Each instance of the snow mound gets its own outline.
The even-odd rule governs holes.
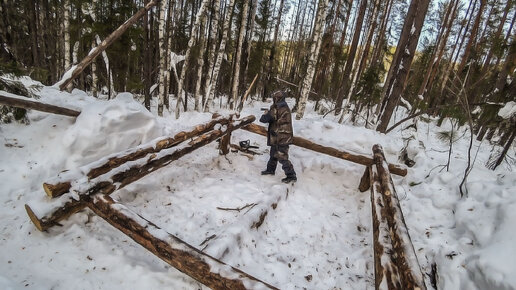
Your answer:
[[[499,110],[498,115],[504,119],[508,119],[514,116],[516,116],[516,102],[512,101],[510,101],[502,108]]]
[[[153,115],[145,109],[145,107],[133,100],[132,94],[128,93],[121,93],[115,99],[105,102],[95,102],[85,106],[76,121],[64,134],[62,141],[68,156],[66,167],[71,168],[97,160],[111,153],[117,152],[140,145],[162,135],[163,128],[158,123]]]

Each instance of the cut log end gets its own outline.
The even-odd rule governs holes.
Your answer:
[[[44,227],[42,223],[38,218],[30,207],[29,205],[25,204],[25,208],[28,215],[31,220],[36,227],[39,231],[44,231],[48,228],[46,227]]]
[[[69,182],[64,182],[62,183],[58,183],[54,185],[52,184],[47,183],[43,183],[43,188],[45,192],[49,197],[53,198],[58,197],[69,191],[71,187],[71,183]]]

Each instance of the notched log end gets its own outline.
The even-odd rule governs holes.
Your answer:
[[[47,228],[43,226],[41,222],[32,210],[29,205],[25,204],[25,208],[28,215],[31,220],[36,227],[39,231],[43,231]]]

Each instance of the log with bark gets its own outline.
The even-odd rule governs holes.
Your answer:
[[[173,235],[165,231],[146,219],[131,211],[126,207],[113,201],[108,195],[100,194],[92,196],[82,196],[83,202],[94,212],[113,226],[125,234],[164,261],[172,266],[203,284],[213,289],[278,289],[273,286],[257,279],[202,252]]]
[[[203,246],[202,251],[220,259],[224,259],[229,255],[236,257],[240,256],[239,248],[232,247],[237,240],[242,242],[241,231],[257,230],[262,226],[269,212],[276,209],[280,202],[287,199],[289,194],[289,187],[282,187],[275,190],[273,190],[264,195],[262,200],[247,204],[239,208],[228,208],[216,207],[220,210],[233,211],[238,211],[240,215],[235,223],[226,225],[215,233],[206,233],[207,238],[199,246]]]
[[[294,136],[292,144],[297,146],[331,156],[349,161],[363,165],[368,166],[372,165],[374,163],[373,159],[367,156],[355,153],[352,153],[326,146],[320,145],[306,139]],[[263,136],[267,136],[267,130],[265,127],[254,124],[250,124],[242,128],[243,129]],[[392,164],[388,164],[389,171],[394,174],[401,176],[407,176],[407,169],[400,165]]]
[[[373,149],[375,164],[369,168],[371,187],[371,196],[373,227],[373,238],[375,269],[375,289],[426,289],[423,277],[405,221],[393,183],[388,169],[385,160],[381,146],[374,144]]]
[[[79,200],[81,196],[100,193],[109,194],[167,165],[185,155],[201,147],[206,145],[228,133],[224,130],[214,130],[198,137],[190,142],[181,144],[175,147],[164,149],[156,153],[149,153],[144,157],[134,161],[130,161],[114,170],[90,180],[84,178],[75,184],[70,188],[69,192],[55,199],[47,200],[35,201],[25,206],[29,216],[39,230],[43,231],[57,224],[62,220],[86,206]],[[255,117],[251,115],[242,119],[233,121],[231,125],[235,130],[254,121]]]
[[[78,76],[79,76],[84,69],[91,64],[94,59],[100,54],[117,39],[130,27],[142,17],[146,14],[148,10],[157,5],[161,1],[157,0],[153,0],[148,3],[129,19],[125,22],[116,30],[112,33],[98,46],[94,49],[78,64],[65,73],[62,80],[58,83],[60,90],[65,90],[70,83]]]
[[[156,153],[164,149],[173,147],[187,140],[205,133],[213,129],[217,124],[222,125],[226,125],[231,122],[233,115],[228,116],[218,116],[206,123],[198,125],[191,129],[186,131],[182,131],[173,136],[152,141],[146,144],[118,153],[113,154],[102,159],[89,164],[77,170],[63,172],[56,177],[44,183],[43,187],[48,196],[54,198],[63,194],[69,192],[73,180],[80,179],[85,173],[89,180],[93,179],[114,169],[127,162],[136,160],[144,157],[151,153]]]
[[[32,109],[44,112],[61,115],[73,117],[79,116],[80,112],[78,111],[53,105],[44,103],[39,101],[31,100],[24,97],[15,95],[13,94],[0,92],[0,104],[14,107],[28,109]]]

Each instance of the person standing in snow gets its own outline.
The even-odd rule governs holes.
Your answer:
[[[274,175],[278,161],[282,164],[282,168],[287,176],[281,180],[285,183],[298,181],[292,164],[288,159],[289,144],[292,144],[293,136],[293,132],[291,112],[285,100],[286,96],[286,93],[282,91],[277,91],[272,94],[273,103],[270,107],[270,109],[265,111],[261,117],[259,122],[268,123],[267,145],[271,147],[270,152],[270,158],[267,164],[267,169],[261,172],[262,175]]]

